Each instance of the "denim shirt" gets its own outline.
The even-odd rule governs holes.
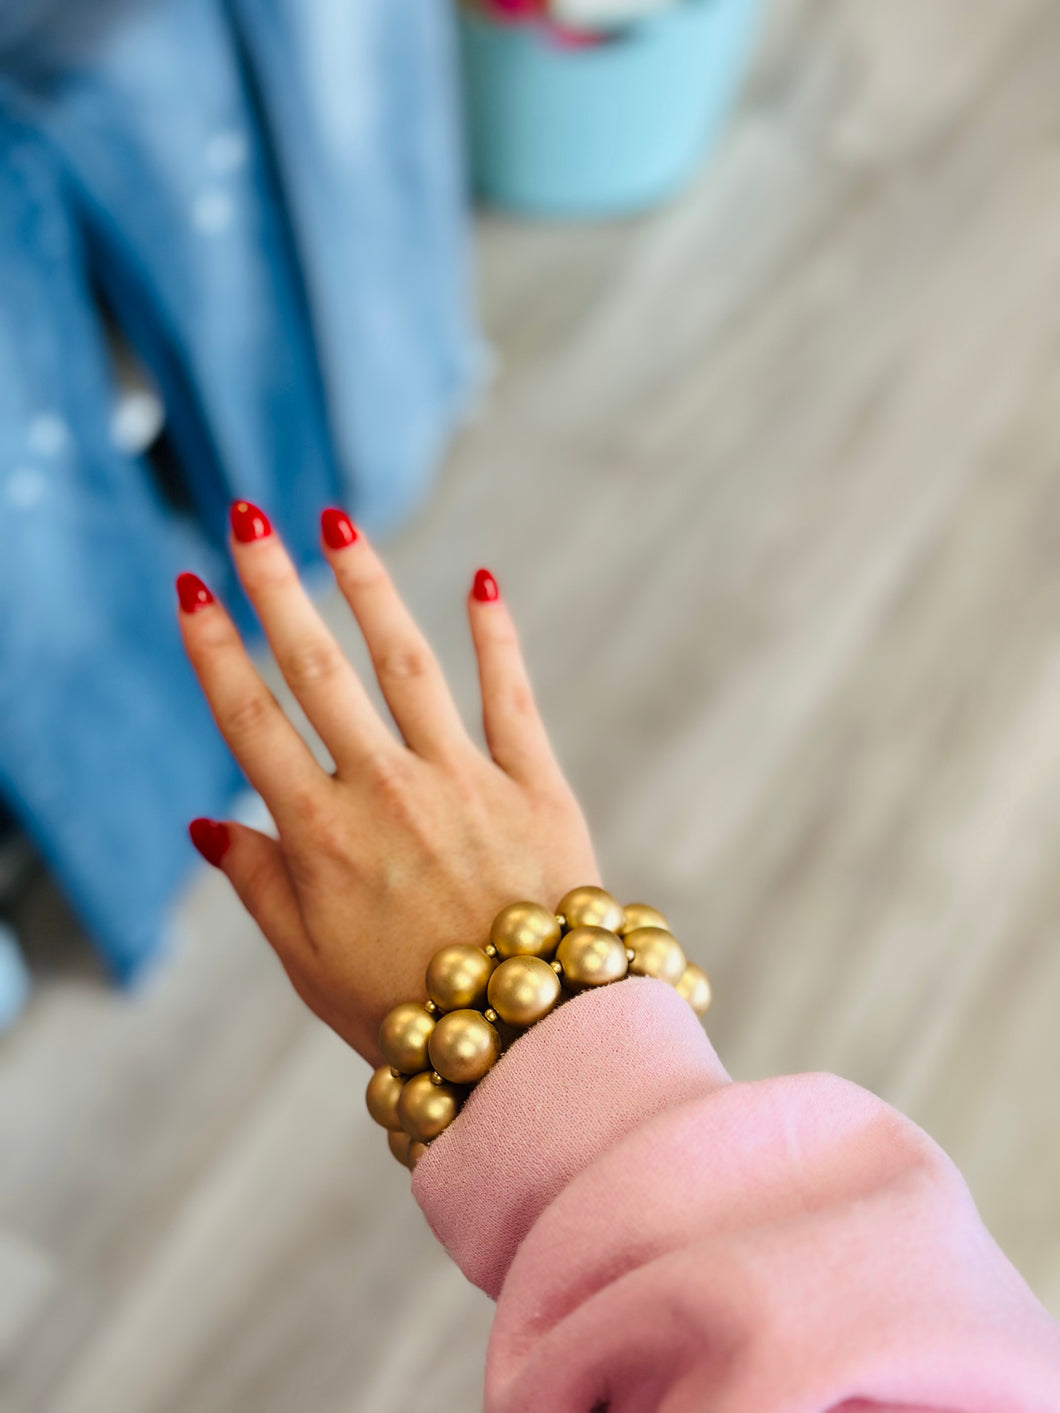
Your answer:
[[[179,645],[171,580],[182,567],[200,571],[227,601],[248,637],[258,632],[225,557],[227,503],[243,495],[265,506],[305,570],[318,566],[317,513],[337,499],[377,535],[398,525],[422,500],[447,437],[477,379],[481,353],[470,314],[466,217],[447,0],[142,0],[0,4],[0,790],[31,834],[116,976],[131,980],[164,940],[173,903],[192,860],[183,827],[194,814],[224,814],[244,781],[213,726]],[[120,452],[110,432],[114,380],[100,326],[100,296],[149,368],[165,400],[168,436],[180,470],[180,506],[173,506],[147,465]]]

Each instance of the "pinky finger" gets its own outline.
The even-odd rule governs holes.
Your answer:
[[[504,771],[522,784],[531,785],[562,776],[539,713],[514,624],[492,574],[481,568],[476,574],[468,606],[471,630],[477,659],[482,702],[484,731],[491,756]]]

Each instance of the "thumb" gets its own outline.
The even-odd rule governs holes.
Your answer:
[[[225,873],[233,889],[274,950],[294,988],[306,1005],[321,1019],[345,1039],[343,1018],[314,976],[315,949],[303,923],[294,887],[279,843],[271,837],[240,823],[199,818],[189,824],[189,834],[195,847],[207,861]]]
[[[293,886],[282,852],[277,841],[255,829],[234,822],[197,818],[187,826],[191,840],[202,857],[225,874],[240,900],[287,968],[294,964],[300,971],[312,953],[312,946],[305,931]]]

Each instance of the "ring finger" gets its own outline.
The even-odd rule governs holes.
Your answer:
[[[437,760],[452,756],[472,746],[438,660],[398,592],[379,556],[342,510],[329,508],[322,515],[322,532],[325,548],[338,584],[359,623],[383,694],[408,747],[424,758]]]

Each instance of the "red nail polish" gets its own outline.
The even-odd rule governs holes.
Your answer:
[[[217,868],[231,843],[230,832],[224,823],[214,821],[208,818],[197,818],[189,824],[188,829],[192,843],[205,860]]]
[[[358,538],[358,531],[349,516],[340,508],[327,508],[322,512],[321,525],[323,539],[329,548],[338,550],[353,544]]]
[[[191,572],[183,572],[177,577],[176,585],[179,602],[182,610],[190,614],[215,602],[214,596],[202,580]]]
[[[263,539],[272,533],[272,527],[264,512],[248,501],[240,500],[232,503],[230,509],[230,519],[233,534],[238,542],[247,543]]]
[[[498,585],[490,571],[484,568],[479,568],[475,574],[472,593],[475,599],[481,602],[491,602],[497,600],[500,596]]]

